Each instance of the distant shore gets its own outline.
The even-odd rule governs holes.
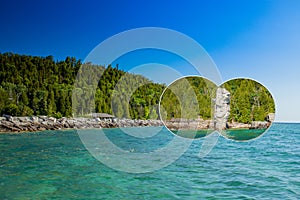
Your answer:
[[[162,126],[166,125],[170,130],[177,130],[180,126],[180,129],[191,129],[204,130],[213,128],[213,124],[212,120],[188,120],[184,119],[180,120],[168,120],[165,125],[161,120],[156,120],[150,119],[146,120],[136,119],[116,119],[118,118],[110,119],[88,118],[79,117],[81,118],[69,118],[63,117],[59,119],[52,117],[45,116],[19,117],[15,117],[8,116],[4,117],[0,117],[0,133],[15,132],[32,132],[48,130],[75,129],[82,129],[105,128],[132,127]],[[247,124],[235,122],[231,123],[228,123],[228,129],[264,129],[269,127],[271,123],[266,121],[257,121]]]

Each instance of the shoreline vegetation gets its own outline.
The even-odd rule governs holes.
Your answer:
[[[229,80],[220,86],[216,85],[210,81],[202,77],[196,76],[190,76],[179,79],[172,83],[162,95],[161,101],[162,111],[161,116],[167,127],[174,133],[183,137],[190,138],[199,138],[209,134],[215,130],[219,131],[222,135],[228,138],[238,140],[247,140],[255,138],[262,134],[269,128],[275,117],[275,105],[272,96],[264,86],[254,80],[242,78]],[[236,137],[239,131],[246,135]]]
[[[16,54],[12,53],[0,53],[0,117],[0,132],[16,132],[50,130],[73,128],[100,128],[146,126],[159,126],[166,125],[170,130],[179,128],[176,119],[181,118],[179,129],[211,129],[214,118],[214,102],[217,86],[204,78],[192,77],[184,79],[183,84],[179,81],[175,82],[174,89],[179,92],[174,95],[172,90],[165,90],[161,103],[161,116],[164,122],[159,119],[159,106],[161,95],[166,88],[164,84],[155,83],[141,75],[127,73],[116,66],[102,66],[91,63],[82,63],[74,57],[68,57],[64,60],[55,60],[53,56],[42,57]],[[227,122],[228,128],[236,128],[261,129],[269,127],[272,121],[267,122],[266,117],[271,113],[275,113],[275,105],[271,94],[261,85],[251,80],[231,80],[221,86],[230,91],[230,111]],[[99,119],[88,115],[93,112],[114,115],[114,119]],[[77,73],[85,71],[89,76],[80,76],[80,84],[75,84]],[[100,81],[93,83],[96,88],[90,89],[91,80]],[[71,116],[90,116],[86,118],[75,118]],[[184,102],[183,109],[181,109],[180,102]],[[134,89],[137,84],[141,86]],[[187,84],[193,86],[187,88]]]

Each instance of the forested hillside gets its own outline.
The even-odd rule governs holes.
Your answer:
[[[229,91],[231,95],[230,104],[230,112],[229,121],[233,121],[245,123],[248,123],[252,121],[264,121],[269,113],[275,113],[275,105],[274,100],[270,93],[264,86],[257,82],[253,80],[247,79],[234,79],[226,82],[223,86]]]
[[[106,67],[94,65],[90,63],[83,65],[88,67],[83,69],[81,61],[69,56],[64,61],[55,61],[52,56],[44,57],[21,55],[10,53],[0,54],[0,114],[7,114],[16,116],[46,115],[55,117],[70,116],[75,113],[76,116],[84,116],[92,112],[100,112],[113,114],[120,118],[149,119],[157,119],[159,115],[158,106],[160,96],[165,88],[165,85],[154,83],[140,75],[130,74],[111,66]],[[215,96],[216,86],[211,82],[203,78],[195,77],[189,77],[175,82],[164,93],[161,104],[166,119],[185,117],[186,118],[194,118],[198,116],[204,119],[211,119],[213,115],[212,107],[212,100]],[[227,82],[223,85],[231,94],[231,99],[230,106],[231,108],[229,120],[239,122],[247,123],[253,121],[259,121],[264,120],[267,115],[275,112],[274,100],[268,90],[258,83],[254,81],[246,79],[236,79]],[[80,85],[74,85],[78,70],[91,70],[88,77],[79,77],[81,80]],[[90,79],[99,80],[95,88],[88,87]],[[184,99],[184,117],[182,115],[178,98]],[[192,87],[186,87],[181,80],[187,80]],[[87,105],[89,103],[88,98],[93,98],[93,106]],[[177,96],[170,90],[172,87],[177,89]],[[98,74],[102,74],[101,78],[95,78]],[[136,83],[140,87],[134,88]],[[198,104],[199,108],[194,107]],[[196,94],[196,98],[192,97]],[[197,102],[192,102],[196,99]]]
[[[195,119],[199,117],[203,119],[213,119],[213,109],[212,99],[215,98],[216,92],[216,85],[210,81],[204,78],[194,76],[196,77],[188,77],[180,79],[174,82],[167,88],[162,97],[161,104],[164,110],[164,115],[163,119],[182,118]]]
[[[213,100],[216,95],[216,90],[217,86],[213,83],[201,77],[187,77],[178,80],[171,84],[165,92],[164,92],[161,103],[164,111],[164,115],[163,119],[181,118],[196,118],[200,116],[203,119],[213,119]],[[258,82],[248,79],[236,79],[225,82],[222,86],[230,92],[230,112],[229,121],[248,123],[252,121],[264,121],[269,113],[275,113],[275,104],[271,95],[267,89]],[[188,87],[185,81],[186,81],[191,85]],[[185,112],[184,117],[182,111],[183,109]],[[197,102],[194,102],[195,98],[196,96]],[[190,91],[193,90],[194,94]]]
[[[7,114],[15,116],[45,115],[58,117],[67,116],[72,116],[72,91],[74,87],[74,82],[78,71],[82,63],[74,58],[68,57],[62,61],[55,61],[52,56],[44,57],[21,55],[10,53],[0,54],[0,114]],[[137,75],[129,74],[128,81],[148,84],[136,90],[130,100],[130,107],[128,111],[122,110],[121,102],[117,102],[113,104],[120,108],[115,114],[119,117],[128,117],[146,119],[150,117],[157,118],[158,114],[158,106],[153,106],[158,104],[160,95],[165,86],[153,83],[141,75]],[[95,108],[94,112],[112,113],[111,105],[112,101],[111,96],[118,81],[126,72],[110,66],[106,67],[93,65],[92,67],[102,74],[95,93]],[[83,110],[83,105],[74,105],[74,111],[83,115],[89,114],[90,110]],[[89,88],[82,87],[76,91],[76,94],[80,94],[83,98],[90,93]],[[83,80],[84,84],[88,84],[88,80]],[[121,90],[126,90],[126,88],[121,88]]]

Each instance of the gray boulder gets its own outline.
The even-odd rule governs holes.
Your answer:
[[[6,118],[7,121],[13,122],[13,117],[9,115],[3,114],[3,117]]]

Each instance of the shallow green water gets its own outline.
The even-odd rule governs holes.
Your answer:
[[[0,141],[0,199],[298,199],[300,195],[300,124],[274,124],[267,133],[258,139],[247,142],[236,142],[220,137],[217,144],[209,155],[202,159],[197,156],[204,139],[195,140],[187,152],[175,162],[167,167],[151,173],[141,174],[131,174],[112,170],[93,158],[84,147],[75,131],[48,131],[36,133],[12,134],[0,134]],[[124,149],[135,149],[135,151],[145,152],[152,151],[167,144],[174,136],[164,129],[161,133],[151,138],[137,139],[121,133],[119,129],[110,129],[104,131],[114,143]]]
[[[265,133],[266,129],[227,129],[229,130],[224,130],[222,133],[226,138],[235,140],[240,141],[245,141],[252,140],[252,139],[260,137],[261,135]]]
[[[173,133],[177,135],[185,138],[196,139],[202,138],[212,133],[214,131],[212,130],[199,130],[195,131],[187,130],[182,130],[178,131],[176,130],[172,130]]]
[[[259,137],[263,134],[264,134],[267,129],[227,129],[229,130],[224,130],[220,133],[226,138],[238,141],[246,141],[254,139]],[[199,139],[205,137],[215,131],[213,130],[208,130],[199,130],[195,131],[191,130],[182,130],[178,131],[176,130],[172,130],[173,133],[181,137],[193,139]]]

